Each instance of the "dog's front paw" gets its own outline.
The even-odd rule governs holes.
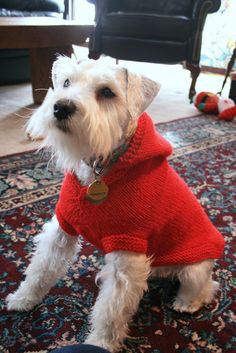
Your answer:
[[[30,311],[34,306],[38,304],[38,300],[35,299],[31,297],[32,298],[23,295],[23,294],[17,291],[14,293],[9,294],[6,298],[7,309],[10,311],[14,310],[15,311]]]
[[[100,337],[94,333],[91,333],[87,338],[85,342],[84,343],[100,347],[105,349],[112,353],[114,353],[118,351],[120,347],[120,344],[117,342],[111,342],[107,340],[103,337]]]

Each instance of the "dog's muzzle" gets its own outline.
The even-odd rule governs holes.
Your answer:
[[[54,105],[54,117],[59,121],[65,120],[67,119],[75,113],[76,107],[74,103],[68,100],[58,100]]]

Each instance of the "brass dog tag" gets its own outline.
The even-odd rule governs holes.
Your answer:
[[[87,198],[91,203],[98,204],[102,203],[105,199],[106,200],[108,193],[109,190],[107,185],[101,180],[96,180],[88,186],[87,193]]]

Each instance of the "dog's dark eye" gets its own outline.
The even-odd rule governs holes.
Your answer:
[[[115,97],[115,95],[112,90],[108,87],[106,87],[102,88],[99,92],[99,95],[105,98],[110,98],[108,99]]]
[[[70,86],[71,83],[69,79],[66,79],[63,85],[64,88],[65,86],[65,88]]]

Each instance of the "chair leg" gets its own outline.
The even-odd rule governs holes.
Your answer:
[[[189,99],[191,100],[196,93],[195,88],[196,82],[201,70],[199,64],[186,63],[186,68],[191,72],[191,76],[192,80],[189,92]]]
[[[89,59],[98,60],[100,57],[100,53],[89,51],[88,57]]]

